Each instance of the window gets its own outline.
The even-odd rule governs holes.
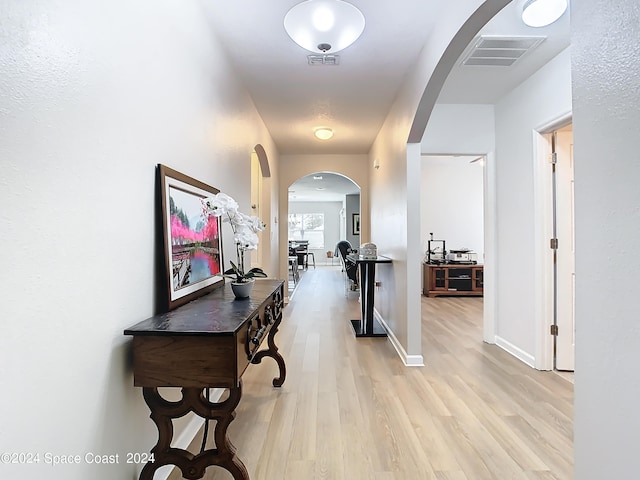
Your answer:
[[[295,214],[289,214],[288,231],[288,240],[309,240],[309,249],[324,249],[324,214],[320,213],[299,213]]]

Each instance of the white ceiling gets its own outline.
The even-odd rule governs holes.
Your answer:
[[[308,66],[307,59],[308,52],[294,43],[284,30],[283,19],[289,9],[300,2],[296,0],[237,0],[226,2],[213,0],[211,8],[211,20],[241,79],[249,91],[281,154],[308,153],[367,153],[393,101],[405,72],[416,58],[426,39],[439,11],[446,2],[418,0],[398,0],[391,1],[350,0],[362,11],[366,21],[365,30],[356,43],[340,52],[340,66]],[[313,137],[313,127],[327,125],[334,129],[335,135],[331,141],[322,143]]]
[[[342,202],[347,194],[360,194],[360,189],[356,184],[346,177],[333,173],[321,172],[301,178],[289,187],[289,202],[315,202],[319,201],[330,202]]]
[[[336,66],[308,66],[307,51],[296,45],[288,36],[283,27],[284,15],[300,0],[235,0],[231,2],[213,0],[209,5],[207,15],[241,80],[250,93],[256,106],[281,154],[367,154],[400,87],[404,76],[417,57],[442,9],[455,7],[455,2],[416,0],[372,1],[368,0],[348,0],[362,11],[367,23],[363,34],[353,45],[339,52],[340,64]],[[475,103],[492,104],[569,45],[569,12],[553,25],[538,29],[525,26],[518,15],[523,0],[514,0],[483,29],[482,34],[513,36],[543,35],[547,38],[534,50],[526,54],[511,67],[475,67],[455,65],[440,95],[438,103]],[[321,125],[333,128],[335,135],[330,141],[321,142],[313,137],[313,128]]]
[[[478,35],[504,36],[511,37],[525,36],[529,37],[540,36],[545,37],[541,44],[527,53],[511,67],[490,67],[462,66],[459,61],[448,76],[437,103],[480,104],[495,104],[498,100],[525,80],[563,50],[570,45],[569,10],[555,24],[542,28],[527,27],[521,20],[520,16],[522,1],[514,0],[489,22]]]

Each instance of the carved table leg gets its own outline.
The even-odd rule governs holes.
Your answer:
[[[181,470],[183,478],[191,480],[199,479],[204,476],[206,468],[211,465],[216,465],[224,468],[230,472],[235,480],[249,480],[249,476],[245,466],[236,455],[236,450],[228,438],[227,429],[235,417],[235,410],[241,398],[242,392],[242,380],[237,387],[229,389],[229,398],[216,404],[206,400],[202,388],[182,388],[183,398],[176,402],[167,401],[158,392],[157,388],[143,388],[143,393],[145,400],[151,411],[151,417],[158,429],[158,442],[151,452],[154,456],[154,461],[146,464],[140,475],[140,480],[152,480],[156,470],[162,466],[171,464],[175,465]],[[216,448],[206,450],[196,455],[184,449],[171,448],[173,433],[172,419],[184,416],[191,411],[205,419],[217,420],[214,435]]]
[[[283,385],[286,377],[286,366],[283,357],[278,352],[278,348],[275,344],[274,338],[280,324],[282,318],[279,314],[268,334],[267,341],[268,349],[257,352],[251,361],[252,364],[259,364],[264,357],[270,357],[274,359],[279,367],[279,377],[273,379],[272,384],[275,387],[279,387]]]

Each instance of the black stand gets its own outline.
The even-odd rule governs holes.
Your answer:
[[[356,337],[386,337],[387,334],[383,327],[374,319],[375,268],[376,263],[391,263],[391,260],[384,257],[378,257],[375,259],[365,259],[353,256],[349,258],[360,266],[360,271],[361,313],[361,319],[351,321]]]
[[[387,334],[383,327],[376,321],[373,322],[371,330],[367,330],[363,331],[362,326],[362,322],[358,319],[353,319],[355,320],[350,320],[356,337],[387,337]]]

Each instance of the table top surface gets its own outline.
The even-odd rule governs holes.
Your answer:
[[[194,300],[171,311],[153,316],[126,329],[123,334],[128,335],[231,335],[236,333],[248,318],[252,316],[261,306],[284,282],[280,280],[258,279],[249,298],[241,299],[236,299],[228,283]]]
[[[366,258],[361,255],[356,255],[350,254],[346,256],[350,260],[356,263],[393,263],[391,258],[379,255],[374,258]]]

